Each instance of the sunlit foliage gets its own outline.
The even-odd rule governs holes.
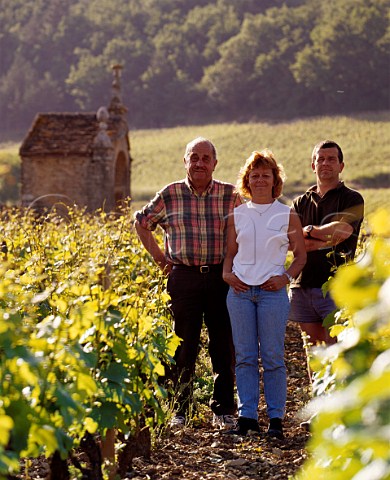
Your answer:
[[[380,210],[369,219],[372,235],[365,250],[354,264],[341,267],[330,285],[331,291],[346,320],[343,325],[336,325],[334,333],[338,333],[340,341],[331,347],[318,349],[313,359],[312,366],[317,373],[316,388],[319,395],[310,406],[311,411],[319,412],[312,422],[312,438],[309,444],[310,459],[298,477],[299,480],[310,479],[364,479],[377,480],[390,478],[390,291],[390,211]]]
[[[79,209],[62,207],[62,216],[53,212],[42,218],[29,211],[5,210],[0,219],[0,475],[17,471],[20,456],[35,457],[41,454],[49,455],[58,451],[64,459],[87,432],[104,435],[108,428],[115,428],[124,434],[132,433],[137,429],[140,417],[145,418],[147,425],[158,425],[165,419],[162,404],[167,393],[158,380],[164,373],[164,365],[170,364],[179,341],[171,329],[163,278],[158,275],[149,257],[144,254],[132,229],[130,209],[111,215],[101,212],[91,216]]]

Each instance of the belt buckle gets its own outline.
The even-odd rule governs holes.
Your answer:
[[[210,269],[211,268],[207,265],[203,265],[205,266],[200,266],[200,273],[209,273]]]

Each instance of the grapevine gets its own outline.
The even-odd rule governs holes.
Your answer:
[[[0,473],[3,477],[18,472],[21,457],[54,456],[64,462],[75,450],[94,438],[103,439],[113,429],[123,440],[139,433],[141,427],[152,427],[164,421],[163,403],[167,393],[161,384],[165,365],[171,364],[178,341],[172,330],[164,279],[156,270],[150,258],[141,247],[132,227],[132,216],[129,206],[114,215],[99,211],[92,215],[77,207],[68,209],[65,217],[54,210],[43,217],[37,217],[34,212],[15,209],[4,211],[0,218],[0,239],[2,244],[0,272]]]

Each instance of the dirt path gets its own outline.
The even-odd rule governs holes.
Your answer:
[[[187,428],[159,440],[149,461],[139,457],[133,461],[133,471],[124,478],[140,480],[178,479],[183,480],[198,479],[243,480],[247,479],[278,480],[287,479],[299,469],[306,457],[305,447],[309,434],[299,426],[300,421],[295,415],[308,399],[308,380],[306,370],[306,361],[299,331],[295,325],[288,324],[286,339],[286,362],[288,373],[287,415],[284,422],[286,439],[282,441],[275,440],[269,441],[263,434],[246,438],[224,435],[214,429],[211,424],[211,416],[195,428]],[[259,420],[264,433],[267,426],[265,408],[262,404],[259,411]]]

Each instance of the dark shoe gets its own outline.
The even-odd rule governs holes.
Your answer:
[[[251,418],[243,417],[239,417],[237,421],[236,426],[232,429],[228,430],[222,433],[229,434],[231,434],[244,436],[249,432],[260,432],[259,424],[258,424],[257,420]]]
[[[267,432],[267,436],[271,438],[274,438],[282,440],[284,439],[283,429],[282,424],[282,420],[279,418],[271,418],[270,421],[269,427]]]

